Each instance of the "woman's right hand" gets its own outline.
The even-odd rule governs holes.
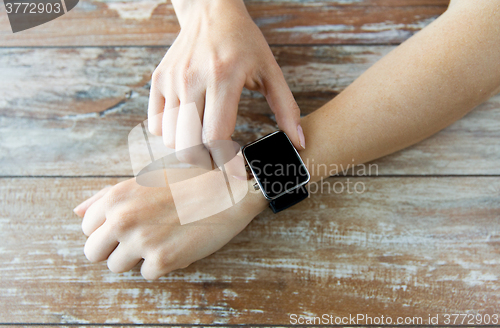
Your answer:
[[[216,142],[222,140],[230,140],[235,128],[238,104],[243,87],[262,93],[266,98],[281,130],[285,131],[296,148],[300,150],[305,148],[305,141],[300,122],[300,111],[277,63],[264,37],[247,12],[242,0],[172,0],[181,26],[180,33],[153,74],[148,112],[148,126],[151,133],[162,136],[166,146],[178,150],[194,149],[190,151],[183,151],[181,161],[197,165],[205,162],[211,156],[218,166],[227,162],[227,149],[221,149],[221,145],[230,145],[230,142]],[[204,145],[203,151],[199,151],[199,145]]]

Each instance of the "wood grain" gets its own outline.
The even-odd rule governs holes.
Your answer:
[[[156,282],[147,282],[140,276],[139,267],[126,274],[111,274],[105,263],[91,264],[84,258],[81,222],[71,211],[76,205],[104,187],[126,179],[94,176],[132,175],[126,137],[133,126],[145,120],[151,74],[180,30],[169,0],[81,0],[74,10],[54,21],[20,33],[12,34],[4,6],[0,5],[0,263],[0,324],[32,323],[66,325],[103,323],[112,324],[236,324],[289,325],[291,313],[308,318],[325,314],[339,317],[360,314],[376,317],[423,317],[439,315],[443,325],[444,313],[499,314],[500,192],[500,159],[499,144],[500,95],[495,96],[455,124],[419,144],[374,162],[383,177],[332,178],[306,201],[275,216],[267,209],[223,249],[187,268],[167,275]],[[304,116],[309,114],[345,89],[350,83],[384,55],[446,11],[448,0],[245,0],[246,7],[270,44]],[[277,128],[265,99],[255,92],[243,91],[234,138],[242,145]],[[348,184],[365,189],[363,193],[345,191]]]
[[[81,323],[221,323],[289,324],[289,314],[317,316],[325,313],[338,316],[360,313],[373,316],[423,316],[450,313],[496,313],[500,312],[499,280],[500,202],[500,178],[351,178],[351,183],[364,184],[365,193],[336,193],[328,188],[289,210],[274,216],[268,209],[260,215],[239,235],[219,251],[185,269],[171,273],[156,282],[143,281],[138,266],[130,273],[114,274],[108,271],[105,263],[89,264],[83,254],[84,237],[81,232],[80,220],[70,211],[75,205],[106,185],[116,183],[120,179],[88,178],[29,178],[0,180],[0,278],[0,322]],[[326,180],[339,192],[341,182],[346,186],[347,178]]]
[[[448,4],[447,0],[329,0],[319,2],[294,0],[290,1],[245,1],[250,14],[262,31],[270,44],[353,44],[400,43],[421,29],[445,11]],[[13,34],[4,7],[0,6],[0,46],[74,46],[171,45],[179,30],[176,17],[170,2],[163,0],[141,1],[81,0],[74,9],[58,19],[32,29]]]
[[[132,175],[127,143],[127,136],[131,129],[146,118],[151,73],[164,55],[166,48],[138,47],[131,48],[109,47],[105,48],[71,48],[37,49],[15,48],[0,49],[0,175]],[[500,106],[500,96],[495,96],[455,124],[436,135],[410,148],[376,161],[379,174],[500,174],[500,153],[498,149]],[[369,67],[391,50],[394,46],[320,46],[302,47],[288,46],[272,48],[304,115],[312,112],[340,92]],[[265,99],[258,93],[244,91],[240,102],[238,124],[234,137],[239,143],[244,144],[274,130],[275,123]]]

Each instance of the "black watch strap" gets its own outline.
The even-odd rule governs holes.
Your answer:
[[[304,185],[293,190],[285,194],[270,202],[270,207],[275,214],[290,207],[296,204],[305,199],[309,196],[307,189]]]

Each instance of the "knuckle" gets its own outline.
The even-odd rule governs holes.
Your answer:
[[[175,266],[178,261],[178,257],[177,253],[171,250],[169,251],[164,250],[159,252],[157,258],[157,262],[159,267],[162,272],[167,272],[165,271],[170,270],[175,267]]]
[[[181,83],[177,83],[177,90],[178,94],[181,99],[185,99],[189,96],[190,90],[195,84],[197,80],[197,74],[194,68],[187,63],[181,70],[178,74],[178,80]]]
[[[229,73],[232,69],[233,65],[234,67],[233,60],[230,58],[223,58],[225,59],[217,58],[212,58],[209,65],[210,71],[212,76],[215,81],[222,81],[226,79],[229,75]]]
[[[162,70],[158,67],[153,71],[152,75],[151,82],[153,86],[156,86],[161,84],[163,76],[163,74]]]
[[[184,85],[190,85],[195,79],[195,71],[190,64],[186,64],[182,70],[181,76],[181,80],[182,80]]]
[[[150,259],[151,262],[148,264],[143,264],[141,269],[141,273],[144,278],[148,280],[155,280],[172,271],[173,270],[170,265],[170,261],[159,258],[161,257],[156,257],[154,260]]]
[[[105,205],[107,209],[110,209],[114,207],[121,202],[122,202],[128,191],[128,187],[126,185],[126,181],[119,183],[111,188],[106,194],[104,198]]]
[[[110,271],[114,273],[120,273],[120,271],[117,265],[112,262],[113,261],[108,260],[107,262],[107,266]]]
[[[131,228],[135,226],[135,216],[131,215],[130,213],[123,210],[116,210],[111,212],[109,216],[106,220],[108,224],[110,230],[119,235],[120,234],[131,229]]]
[[[138,249],[149,249],[154,246],[155,242],[156,241],[151,239],[151,231],[148,229],[140,229],[134,232],[137,245]]]
[[[91,229],[90,225],[88,224],[86,220],[83,220],[82,223],[81,227],[84,234],[84,235],[89,236],[90,236],[91,232],[92,232]]]
[[[107,264],[109,270],[114,273],[121,273],[125,271],[121,265],[120,265],[116,262],[108,259]]]
[[[141,267],[141,275],[147,280],[154,280],[158,278],[159,278],[160,275],[156,268],[152,267],[149,261],[151,260],[149,259],[148,259],[144,261]]]
[[[106,205],[106,208],[110,208],[117,203],[118,203],[121,197],[121,193],[122,193],[121,189],[119,186],[119,184],[118,184],[111,188],[111,189],[105,196],[104,201]]]
[[[153,71],[151,79],[151,86],[157,88],[161,93],[164,89],[163,86],[166,85],[173,85],[172,81],[175,81],[175,72],[173,69],[166,67],[161,67],[159,66]]]
[[[144,279],[149,280],[156,280],[161,276],[157,274],[157,273],[149,271],[141,271],[141,273]]]
[[[87,241],[84,247],[84,254],[85,256],[90,262],[95,263],[100,261],[100,259],[97,254]]]

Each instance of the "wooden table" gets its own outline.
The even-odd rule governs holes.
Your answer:
[[[83,255],[84,238],[80,226],[81,220],[72,213],[73,207],[105,186],[132,177],[126,135],[138,122],[145,121],[151,74],[179,30],[171,5],[163,0],[123,3],[104,0],[82,0],[71,12],[47,24],[16,34],[11,33],[4,7],[0,5],[0,294],[0,320],[1,324],[29,323],[52,324],[246,324],[287,325],[292,314],[308,318],[325,314],[340,318],[362,314],[373,317],[405,318],[437,316],[443,325],[446,314],[500,314],[500,253],[500,157],[499,146],[500,96],[493,97],[460,121],[436,135],[408,149],[376,161],[379,174],[330,178],[340,181],[362,182],[367,190],[360,194],[324,192],[276,216],[268,210],[259,215],[244,231],[214,255],[151,283],[142,279],[138,267],[126,274],[112,274],[104,263],[90,264]],[[305,116],[336,95],[378,59],[444,12],[447,0],[328,0],[322,1],[246,1],[249,11],[266,37]],[[268,106],[262,96],[246,90],[242,96],[235,139],[243,144],[276,129]]]

